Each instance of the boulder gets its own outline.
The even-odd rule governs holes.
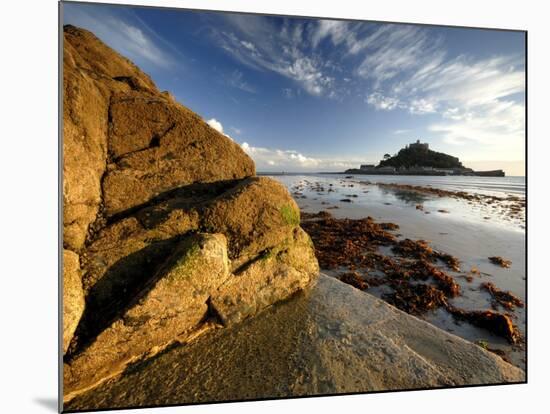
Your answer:
[[[284,186],[275,180],[265,177],[251,177],[216,198],[202,208],[201,224],[205,231],[223,233],[228,237],[229,250],[233,271],[266,250],[274,247],[285,241],[292,233],[293,229],[300,224],[300,214],[298,206]]]
[[[68,250],[64,250],[63,253],[63,351],[66,352],[82,315],[85,307],[84,293],[82,288],[80,272],[79,259],[77,254]]]
[[[313,252],[311,238],[299,227],[295,227],[288,239],[272,248],[267,250],[238,274],[228,279],[213,295],[210,303],[225,325],[238,322],[261,311],[272,304],[289,297],[295,293],[306,288],[312,281],[319,271],[318,263]]]
[[[66,396],[92,386],[122,371],[127,364],[136,359],[157,351],[178,338],[184,337],[206,317],[208,310],[208,300],[213,292],[230,277],[225,236],[218,234],[195,234],[186,238],[179,243],[168,259],[149,282],[144,285],[141,292],[136,295],[125,311],[106,328],[88,345],[71,359],[64,376],[64,388]]]

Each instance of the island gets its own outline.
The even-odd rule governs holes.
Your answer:
[[[370,164],[363,164],[358,168],[348,169],[343,173],[348,174],[389,175],[419,175],[442,176],[451,175],[470,176],[505,177],[504,170],[478,171],[465,167],[458,158],[444,153],[431,150],[428,143],[423,143],[419,140],[408,145],[393,156],[386,153],[378,165]]]

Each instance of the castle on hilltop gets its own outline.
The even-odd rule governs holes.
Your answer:
[[[421,143],[418,139],[415,143],[411,143],[406,147],[415,150],[419,150],[428,151],[429,149],[429,144],[427,143]]]

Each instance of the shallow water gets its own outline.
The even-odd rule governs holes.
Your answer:
[[[473,310],[491,309],[491,299],[488,293],[479,289],[481,282],[493,282],[499,289],[511,291],[524,301],[526,288],[524,210],[516,217],[510,217],[509,212],[501,203],[488,204],[447,197],[440,197],[408,191],[398,190],[365,183],[366,181],[419,185],[455,191],[468,191],[503,197],[509,195],[524,197],[525,189],[523,177],[459,177],[355,176],[348,178],[342,175],[281,175],[272,177],[285,185],[293,195],[302,210],[312,213],[328,209],[336,218],[361,218],[370,216],[378,222],[393,222],[401,227],[395,232],[404,238],[429,240],[433,247],[457,257],[461,263],[461,271],[466,272],[475,266],[482,273],[471,282],[467,282],[462,273],[446,271],[461,285],[463,296],[450,300],[451,305]],[[422,315],[424,319],[439,327],[473,342],[486,341],[490,347],[508,351],[512,363],[525,368],[525,350],[510,346],[505,340],[466,323],[457,324],[445,310],[440,310]],[[514,322],[525,335],[525,309],[517,308],[512,314]],[[494,265],[487,259],[491,256],[499,256],[512,261],[511,268],[505,269]],[[367,290],[379,297],[385,290],[374,288]],[[423,211],[416,208],[419,204],[423,205]],[[351,203],[340,201],[349,198]]]
[[[342,179],[349,176],[358,181],[365,181],[426,186],[454,191],[465,191],[490,195],[525,195],[525,177],[519,176],[497,177],[452,176],[412,176],[390,175],[368,175],[358,174],[354,175],[330,174],[294,174],[280,175],[274,174],[273,177],[281,178],[283,180],[294,177],[308,177]]]

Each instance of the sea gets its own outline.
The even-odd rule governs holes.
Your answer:
[[[384,183],[390,183],[420,186],[429,186],[440,189],[452,191],[464,191],[481,194],[500,196],[514,195],[520,197],[525,196],[526,188],[526,180],[524,176],[488,177],[466,176],[417,176],[395,175],[376,175],[305,173],[260,173],[257,175],[266,175],[275,177],[294,176],[341,179],[345,177],[352,177],[356,180]]]

